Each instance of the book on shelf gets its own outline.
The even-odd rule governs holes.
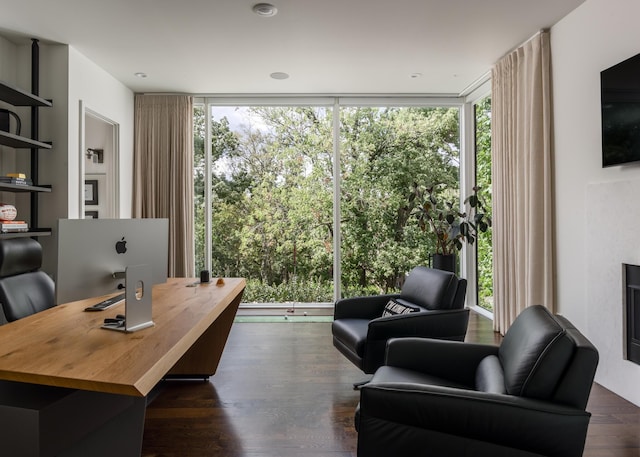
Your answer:
[[[0,230],[2,233],[19,232],[25,232],[29,231],[28,225],[25,221],[7,220],[0,220]]]
[[[17,178],[6,176],[0,176],[0,183],[8,184],[25,185],[33,185],[33,183],[31,179],[23,178]]]

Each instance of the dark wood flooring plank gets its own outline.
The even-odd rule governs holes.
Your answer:
[[[171,383],[147,409],[143,456],[188,456],[262,457],[273,456],[346,457],[355,456],[353,413],[359,394],[351,388],[352,382],[362,377],[361,373],[334,349],[331,342],[330,324],[284,323],[244,323],[234,325],[217,373],[208,383]]]
[[[352,383],[366,377],[332,347],[330,323],[240,323],[234,324],[217,373],[207,382],[169,382],[147,409],[143,447],[143,457],[355,457],[357,436],[353,424],[353,415],[360,394],[352,389]],[[594,385],[588,408],[593,413],[584,457],[640,457],[640,409],[600,386]],[[501,338],[492,331],[492,322],[472,312],[466,341],[498,344]]]

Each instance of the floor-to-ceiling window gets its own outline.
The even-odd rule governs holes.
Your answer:
[[[244,300],[251,302],[330,302],[333,298],[332,191],[332,110],[328,106],[224,106],[210,105],[211,142],[210,177],[210,227],[205,229],[206,159],[203,146],[196,150],[196,246],[197,268],[205,268],[206,237],[210,235],[211,273],[220,276],[241,276],[248,279]],[[198,107],[196,125],[201,125],[207,117],[203,107]],[[204,146],[205,127],[199,135]]]
[[[476,185],[481,189],[486,209],[491,211],[491,97],[486,97],[474,104],[475,126],[475,155]],[[477,288],[478,306],[488,311],[493,311],[493,267],[492,232],[490,227],[486,232],[478,234],[477,247]]]
[[[410,199],[416,185],[425,188],[436,186],[452,195],[459,195],[460,147],[459,108],[347,106],[340,109],[341,207],[341,275],[342,296],[388,293],[397,291],[402,284],[406,273],[417,265],[429,265],[430,255],[435,253],[435,240],[432,232],[422,230]]]
[[[196,271],[209,267],[213,276],[243,276],[249,281],[243,300],[250,302],[331,302],[338,296],[393,291],[401,285],[404,274],[417,264],[428,264],[434,241],[430,233],[422,231],[408,208],[409,197],[416,184],[422,186],[437,185],[459,195],[460,149],[460,101],[452,100],[445,106],[433,106],[431,101],[402,104],[345,102],[323,99],[321,103],[261,105],[259,100],[248,104],[215,102],[198,105],[195,110],[195,157]]]

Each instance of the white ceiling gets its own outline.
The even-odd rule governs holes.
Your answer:
[[[459,94],[488,72],[495,61],[543,28],[550,27],[585,0],[270,0],[278,9],[277,16],[265,18],[252,14],[252,7],[259,0],[0,0],[0,34],[16,42],[21,35],[70,45],[136,92],[161,92],[253,94],[407,94],[430,93]],[[287,72],[291,78],[275,81],[269,75],[274,72]],[[143,80],[133,75],[142,71],[149,76]],[[422,77],[412,78],[413,73],[420,73]]]

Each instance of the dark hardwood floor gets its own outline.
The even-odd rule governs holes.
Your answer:
[[[218,372],[208,382],[172,381],[164,384],[159,394],[147,409],[142,456],[152,457],[354,457],[357,437],[353,424],[353,414],[360,394],[352,389],[352,383],[366,377],[332,347],[329,323],[285,323],[236,323],[233,327]],[[584,457],[621,457],[640,456],[640,409],[598,385],[594,385],[588,409],[592,414]],[[490,321],[473,313],[466,340],[491,343],[499,343],[499,336],[493,333]]]

